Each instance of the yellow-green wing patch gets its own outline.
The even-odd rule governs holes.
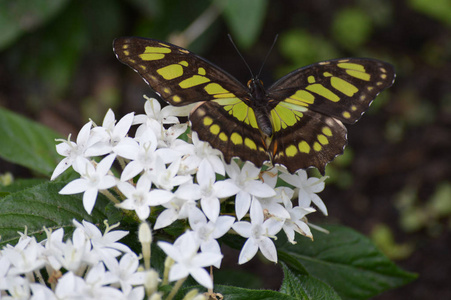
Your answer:
[[[345,123],[355,123],[367,109],[376,96],[383,90],[393,84],[395,74],[392,66],[384,62],[372,59],[362,59],[350,58],[348,59],[332,60],[312,65],[295,71],[285,76],[268,89],[268,93],[271,98],[284,102],[308,108],[323,114],[334,117]]]
[[[247,89],[233,77],[228,74],[224,71],[200,57],[187,50],[174,45],[156,40],[150,39],[131,37],[117,38],[112,45],[118,59],[123,63],[129,66],[141,75],[151,88],[161,96],[166,101],[173,105],[180,106],[202,101],[207,101],[219,98],[241,97],[247,95]]]
[[[238,157],[244,161],[247,160],[252,162],[257,166],[262,166],[263,162],[269,160],[267,148],[256,123],[254,111],[243,101],[237,98],[232,98],[228,99],[220,99],[202,103],[191,112],[190,117],[193,130],[197,132],[200,139],[209,142],[213,147],[221,150],[224,156],[225,162],[230,162],[231,158]]]
[[[346,129],[340,121],[334,118],[309,110],[302,111],[302,117],[294,124],[274,131],[273,139],[269,147],[273,162],[280,164],[285,165],[292,174],[299,169],[305,169],[312,166],[317,168],[323,175],[325,170],[325,165],[338,155],[342,154],[347,141],[346,138]]]

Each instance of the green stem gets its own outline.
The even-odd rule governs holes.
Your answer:
[[[186,276],[185,278],[179,279],[176,283],[171,291],[171,292],[166,299],[167,300],[172,300],[173,298],[176,294],[184,282],[187,278]]]

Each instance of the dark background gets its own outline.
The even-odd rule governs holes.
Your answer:
[[[345,154],[327,167],[328,181],[321,197],[329,208],[329,217],[316,216],[309,221],[316,223],[338,223],[349,226],[372,238],[382,251],[404,269],[419,274],[419,279],[406,286],[380,295],[377,299],[451,299],[451,261],[450,257],[451,193],[451,2],[447,0],[390,0],[240,1],[231,0],[228,7],[212,6],[210,1],[116,0],[86,1],[2,1],[0,11],[0,105],[45,124],[66,136],[70,133],[76,133],[90,117],[99,124],[110,106],[119,117],[131,111],[143,113],[143,94],[152,94],[139,76],[117,61],[111,49],[113,39],[120,36],[133,35],[155,38],[179,44],[208,59],[246,83],[251,76],[226,36],[231,34],[253,71],[257,73],[277,33],[279,38],[264,67],[261,77],[267,85],[293,69],[323,60],[341,57],[371,57],[387,61],[395,66],[397,77],[394,86],[382,93],[358,123],[348,127],[349,144]],[[281,273],[265,265],[263,282],[265,288],[279,289]],[[0,160],[0,173],[12,172],[16,178],[30,176],[29,171]],[[244,268],[263,267],[255,260]]]

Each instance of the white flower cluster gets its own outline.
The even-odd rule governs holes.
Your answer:
[[[95,225],[85,221],[81,224],[73,220],[76,227],[71,239],[63,241],[64,232],[62,228],[52,232],[46,229],[47,237],[45,241],[38,243],[34,237],[30,237],[24,232],[15,247],[8,245],[0,251],[0,299],[44,299],[48,300],[57,299],[143,299],[145,292],[145,282],[159,281],[158,276],[154,275],[155,271],[138,271],[139,259],[126,245],[116,242],[129,232],[118,230],[111,231],[115,226],[108,227],[103,235]],[[49,277],[50,288],[45,284],[41,270],[45,270]]]
[[[222,256],[217,239],[231,230],[247,239],[239,255],[239,263],[243,264],[253,258],[259,250],[270,261],[277,262],[277,254],[273,239],[282,229],[291,243],[295,243],[295,232],[313,238],[305,216],[315,211],[311,202],[326,216],[327,208],[316,193],[323,191],[325,178],[308,177],[303,169],[291,175],[281,166],[263,171],[249,162],[240,164],[233,160],[228,165],[222,160],[222,152],[199,140],[194,131],[189,142],[180,138],[187,130],[187,124],[180,124],[176,116],[187,115],[190,107],[181,108],[169,106],[162,109],[157,100],[148,98],[145,107],[145,115],[128,114],[116,122],[113,112],[108,111],[101,126],[94,126],[92,121],[83,126],[75,142],[68,140],[57,145],[57,152],[65,157],[56,168],[52,176],[52,180],[71,166],[81,176],[61,189],[60,194],[83,193],[83,206],[90,214],[96,202],[97,193],[116,187],[124,199],[112,199],[119,208],[135,211],[140,220],[147,220],[153,208],[159,206],[164,208],[157,217],[154,229],[167,227],[177,220],[187,220],[191,229],[176,240],[173,245],[162,241],[157,244],[176,262],[169,276],[170,281],[177,280],[190,274],[202,285],[211,288],[212,282],[206,270],[198,268],[213,265],[220,268]],[[116,178],[110,170],[115,159],[122,168],[120,178]],[[234,200],[236,211],[224,213],[224,206]],[[128,136],[131,125],[138,125],[134,138]],[[297,196],[298,205],[293,207],[292,198]],[[104,157],[96,164],[91,157]],[[113,194],[105,193],[111,198]]]

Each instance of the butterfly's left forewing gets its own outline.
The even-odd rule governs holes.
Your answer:
[[[151,39],[132,37],[122,37],[114,40],[113,45],[114,52],[119,60],[139,73],[152,89],[158,93],[163,99],[173,105],[182,106],[196,102],[229,97],[236,97],[240,98],[247,95],[247,89],[238,81],[233,77],[218,67],[202,58],[187,50],[177,46],[157,40]]]
[[[265,160],[268,160],[267,147],[260,133],[255,118],[255,113],[249,105],[249,91],[240,82],[223,70],[211,63],[187,50],[171,44],[151,39],[131,37],[117,38],[112,45],[119,60],[139,73],[145,80],[161,97],[172,105],[181,106],[198,102],[189,115],[193,130],[197,132],[200,140],[208,142],[215,148],[221,150],[226,161],[230,162],[232,157],[237,157],[254,162],[257,166],[261,166]]]

